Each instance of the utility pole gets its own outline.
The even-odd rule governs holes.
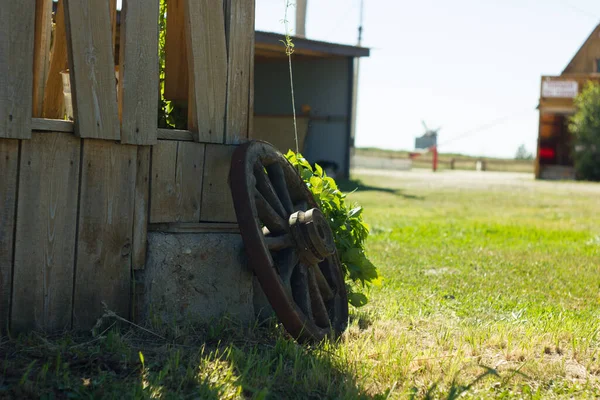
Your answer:
[[[302,38],[306,37],[306,20],[307,4],[307,0],[296,0],[296,15],[295,36]]]
[[[354,153],[355,145],[356,121],[357,113],[357,103],[358,85],[360,62],[360,58],[356,57],[353,62],[353,68],[354,72],[353,76],[352,99],[352,113],[350,133],[350,157],[353,157]],[[360,0],[360,11],[357,46],[361,47],[362,41],[363,26],[364,8],[364,0]]]

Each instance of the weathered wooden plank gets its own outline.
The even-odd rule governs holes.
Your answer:
[[[121,139],[122,143],[145,145],[155,144],[157,140],[158,96],[159,75],[158,60],[158,24],[159,0],[124,0],[121,15],[119,85],[119,103],[121,119]]]
[[[69,133],[34,133],[30,141],[23,141],[21,151],[18,205],[17,210],[11,324],[12,329],[16,331],[33,330],[43,330],[58,331],[70,327],[71,322],[73,282],[80,158],[80,140]]]
[[[35,131],[63,132],[73,133],[74,129],[74,124],[72,121],[52,119],[38,118],[32,118],[32,130]]]
[[[42,117],[42,112],[44,93],[44,89],[48,72],[50,56],[51,33],[52,21],[52,0],[36,0],[35,26],[34,41],[34,61],[33,84],[33,117]]]
[[[186,40],[184,0],[169,0],[167,6],[167,25],[165,47],[165,90],[164,95],[166,99],[177,101],[188,101],[189,78]]]
[[[170,223],[150,224],[148,228],[149,231],[155,231],[169,233],[240,233],[239,225],[236,223],[221,223],[201,222],[199,223]]]
[[[137,153],[137,163],[135,192],[134,209],[133,232],[132,265],[134,270],[139,269],[143,269],[145,265],[147,242],[148,219],[149,213],[149,196],[150,174],[151,147],[147,146],[139,146]]]
[[[188,130],[164,129],[158,129],[158,139],[171,140],[190,141],[194,141],[194,137],[192,132]]]
[[[0,249],[0,333],[7,333],[11,293],[13,252],[15,217],[15,212],[17,193],[18,165],[19,140],[12,140],[0,139]]]
[[[72,97],[75,120],[75,133],[81,137],[116,140],[120,139],[113,51],[112,47],[111,26],[108,1],[104,0],[90,0],[86,1],[70,0],[65,0],[65,14]]]
[[[253,57],[254,19],[254,1],[225,0],[226,35],[227,39],[228,63],[227,93],[225,143],[239,144],[241,140],[248,138],[248,133],[250,89],[250,82],[252,74]]]
[[[189,104],[193,106],[188,123],[188,128],[196,134],[196,141],[222,143],[224,139],[224,127],[227,85],[227,62],[223,0],[185,0],[186,20],[185,19],[188,53],[188,68],[190,72],[190,81],[191,97]]]
[[[73,312],[73,324],[75,328],[89,329],[103,313],[103,301],[110,310],[124,317],[128,316],[130,309],[131,257],[137,153],[137,147],[99,140],[84,140],[83,147],[79,214]]]
[[[33,56],[34,50],[35,0],[24,0],[20,1],[2,1],[0,5],[2,9],[0,15],[0,138],[12,138],[27,139],[31,137],[32,96],[33,90]]]
[[[204,171],[204,178],[202,194],[201,221],[220,222],[237,222],[234,208],[228,181],[229,174],[232,155],[237,146],[226,145],[206,144],[206,155]]]
[[[250,46],[251,50],[250,61],[250,77],[248,96],[249,94],[248,109],[248,138],[252,137],[254,130],[254,90],[255,58],[255,33],[254,35],[255,28],[254,24],[255,16],[253,19],[253,32],[251,35],[251,42]]]
[[[45,84],[42,115],[46,118],[59,119],[65,118],[64,106],[63,85],[61,72],[67,69],[68,65],[66,31],[64,9],[64,0],[58,0],[57,8],[55,16],[55,28],[49,67],[47,79]]]
[[[177,222],[198,222],[200,218],[200,212],[202,189],[202,170],[204,163],[205,144],[189,142],[160,141],[153,148],[152,153],[151,204],[150,223]]]
[[[117,22],[117,0],[109,0],[109,12],[111,24],[111,43],[113,51],[113,55],[115,56],[115,66],[116,64],[116,44]]]

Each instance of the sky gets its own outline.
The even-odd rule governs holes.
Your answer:
[[[418,1],[392,0],[364,0],[363,46],[371,48],[371,57],[361,59],[358,96],[356,147],[375,147],[393,149],[413,149],[415,137],[423,134],[422,119],[431,128],[442,127],[438,139],[439,151],[512,158],[522,143],[530,152],[535,152],[538,129],[537,107],[541,75],[559,75],[595,27],[600,21],[600,2],[596,0],[422,0]],[[356,45],[361,0],[308,0],[306,34],[309,39]],[[284,33],[285,0],[256,0],[256,30]],[[295,9],[291,8],[288,13],[292,34],[294,29]]]

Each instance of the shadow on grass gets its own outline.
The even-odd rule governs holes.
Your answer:
[[[3,337],[0,343],[0,398],[111,398],[138,399],[158,397],[163,398],[197,398],[208,399],[249,398],[261,399],[270,398],[302,399],[309,398],[386,399],[388,392],[372,396],[358,383],[349,363],[336,349],[337,344],[327,343],[312,347],[299,345],[285,336],[280,326],[273,323],[265,327],[244,328],[228,320],[222,320],[208,326],[146,331],[114,324],[96,336],[67,334],[52,336],[32,334],[9,340]]]
[[[354,179],[347,180],[339,180],[337,183],[339,189],[345,193],[349,193],[355,191],[357,192],[368,191],[382,192],[394,195],[410,200],[425,200],[425,196],[420,196],[408,194],[404,193],[402,189],[395,189],[377,186],[374,186],[363,184],[362,181]]]

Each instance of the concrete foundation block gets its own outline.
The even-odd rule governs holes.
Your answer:
[[[138,280],[143,288],[137,309],[139,319],[159,318],[166,323],[176,322],[201,323],[227,315],[242,322],[250,322],[254,320],[253,289],[253,275],[248,268],[242,239],[239,234],[208,233],[167,233],[149,232],[146,268],[139,276]]]

